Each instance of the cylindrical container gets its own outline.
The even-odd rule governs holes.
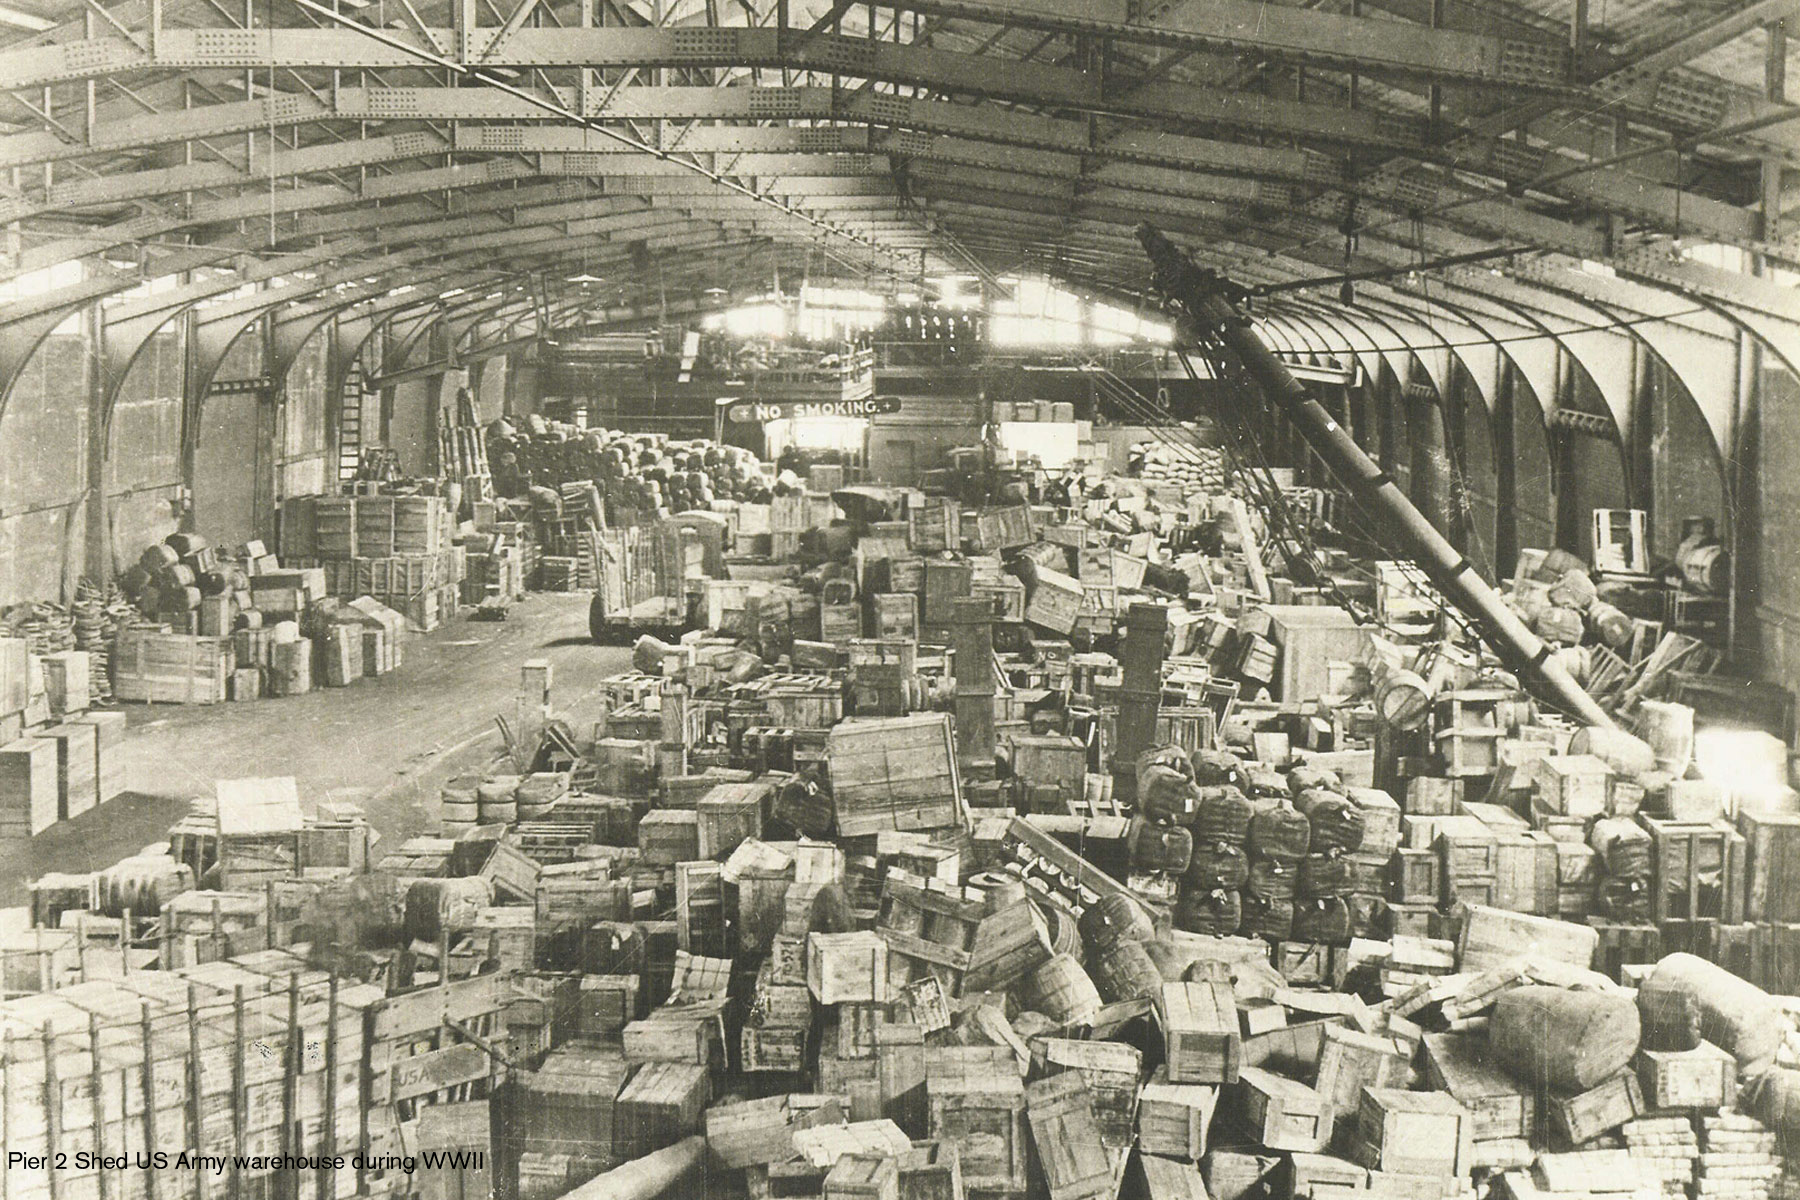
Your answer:
[[[477,797],[480,820],[484,823],[511,823],[516,821],[518,816],[515,794],[517,785],[517,777],[505,777],[499,780],[482,783],[477,790]]]
[[[1695,730],[1693,709],[1683,704],[1652,700],[1644,700],[1639,702],[1639,726],[1643,739],[1653,750],[1657,769],[1677,778],[1684,777],[1692,757]]]
[[[1638,1007],[1628,995],[1531,985],[1502,994],[1489,1022],[1489,1044],[1497,1061],[1520,1079],[1534,1087],[1583,1092],[1626,1068],[1641,1040]]]
[[[1586,629],[1581,611],[1566,607],[1551,605],[1538,612],[1532,622],[1532,629],[1544,640],[1555,645],[1573,646],[1580,643]]]
[[[1586,572],[1587,566],[1578,556],[1559,548],[1552,548],[1546,554],[1542,562],[1532,574],[1534,578],[1547,583],[1555,583],[1571,570]]]
[[[1102,954],[1121,941],[1145,941],[1155,936],[1153,923],[1142,906],[1121,895],[1108,893],[1086,908],[1079,919],[1079,932],[1090,953],[1096,955]]]
[[[122,917],[128,910],[135,917],[151,917],[160,914],[163,904],[183,892],[194,889],[196,882],[191,867],[164,854],[143,854],[124,859],[100,873],[97,881],[96,898],[101,914],[112,917]]]
[[[458,824],[464,827],[479,823],[478,779],[471,776],[459,776],[446,781],[440,792],[441,815],[444,822]]]
[[[1387,673],[1377,685],[1374,695],[1375,707],[1379,719],[1389,727],[1401,730],[1421,729],[1429,715],[1432,693],[1424,678],[1414,672],[1401,670]]]
[[[1685,544],[1677,551],[1676,565],[1688,587],[1698,592],[1717,595],[1726,593],[1730,586],[1731,563],[1728,551],[1718,541],[1702,544]]]
[[[1705,1039],[1737,1058],[1741,1073],[1750,1077],[1771,1064],[1784,1037],[1780,1009],[1767,992],[1717,965],[1683,952],[1665,956],[1639,988],[1639,1004],[1660,1003],[1659,993],[1675,991],[1687,993],[1700,1013],[1700,1030]]]
[[[1097,1014],[1102,1003],[1096,986],[1079,961],[1069,954],[1055,955],[1028,975],[1024,991],[1027,1007],[1044,1014],[1063,1026],[1086,1024]]]
[[[179,562],[180,556],[172,547],[160,543],[146,548],[140,557],[139,564],[148,574],[155,575],[163,569],[174,565]]]
[[[1034,901],[1036,912],[1041,920],[1044,937],[1052,955],[1067,954],[1077,954],[1081,945],[1081,937],[1078,930],[1078,921],[1073,911],[1061,901],[1048,896],[1037,896]]]
[[[405,901],[405,930],[410,938],[427,942],[436,942],[444,931],[456,932],[473,928],[482,909],[492,905],[493,887],[486,879],[471,876],[415,880],[408,889]]]
[[[525,777],[515,790],[518,818],[530,820],[541,818],[551,812],[566,789],[565,781],[561,775],[554,773],[534,773]]]
[[[1616,606],[1597,599],[1586,608],[1587,620],[1601,642],[1614,649],[1621,649],[1630,642],[1634,629],[1632,619]]]
[[[988,912],[1002,911],[1029,897],[1029,891],[1023,881],[1018,876],[1002,872],[986,872],[969,879],[969,885],[981,889],[985,906]]]
[[[1121,941],[1104,953],[1093,957],[1092,978],[1102,999],[1110,1003],[1159,995],[1164,979],[1143,943],[1134,941]]]
[[[1633,777],[1658,769],[1657,755],[1647,742],[1623,730],[1598,726],[1588,726],[1577,730],[1571,738],[1568,752],[1573,755],[1590,755],[1603,759],[1616,774]]]

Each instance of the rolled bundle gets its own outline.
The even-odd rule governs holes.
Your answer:
[[[1587,620],[1601,642],[1614,649],[1620,649],[1630,642],[1635,629],[1632,619],[1619,608],[1605,601],[1596,599],[1586,609]]]
[[[1183,879],[1183,886],[1198,891],[1241,889],[1249,879],[1250,862],[1241,848],[1224,842],[1210,842],[1196,845]]]
[[[164,854],[141,854],[126,858],[101,872],[96,880],[96,899],[101,915],[121,918],[128,910],[135,917],[157,916],[165,903],[196,885],[192,868]]]
[[[1308,852],[1311,842],[1311,826],[1306,817],[1290,804],[1283,800],[1260,808],[1254,812],[1249,823],[1248,846],[1253,855],[1276,855],[1296,860]]]
[[[1079,961],[1069,954],[1055,955],[1039,966],[1026,978],[1024,990],[1025,1007],[1044,1014],[1062,1026],[1086,1024],[1097,1014],[1102,1003],[1096,986]]]
[[[181,558],[187,558],[201,553],[210,548],[210,542],[202,535],[190,532],[177,532],[167,536],[163,541]]]
[[[1164,979],[1144,943],[1136,941],[1121,941],[1104,953],[1094,957],[1091,976],[1101,998],[1109,1004],[1159,995]]]
[[[668,655],[679,654],[681,650],[680,646],[670,644],[648,635],[642,635],[634,644],[632,654],[633,668],[640,672],[650,674],[661,674],[663,661]]]
[[[1340,897],[1349,894],[1351,886],[1350,864],[1348,859],[1340,855],[1312,853],[1300,860],[1296,884],[1296,895],[1312,900]]]
[[[1770,1072],[1758,1082],[1755,1101],[1757,1115],[1761,1121],[1775,1131],[1782,1153],[1790,1158],[1800,1154],[1800,1071],[1782,1068]]]
[[[1245,769],[1246,780],[1245,793],[1254,800],[1278,800],[1285,801],[1288,797],[1286,778],[1279,771],[1257,764],[1250,764]]]
[[[1187,825],[1193,822],[1196,809],[1196,789],[1187,776],[1164,764],[1152,764],[1138,772],[1137,808],[1145,816],[1162,823]]]
[[[1652,916],[1651,896],[1652,891],[1650,878],[1646,876],[1606,876],[1596,886],[1594,902],[1595,914],[1619,923],[1632,924],[1649,924]]]
[[[1570,609],[1585,610],[1597,599],[1597,592],[1594,584],[1585,569],[1574,569],[1564,573],[1549,589],[1549,598],[1553,604]]]
[[[1576,731],[1570,741],[1568,752],[1573,755],[1591,755],[1604,760],[1615,773],[1631,777],[1650,772],[1657,767],[1657,754],[1647,742],[1621,729],[1590,726]]]
[[[1229,751],[1213,749],[1194,750],[1189,760],[1196,783],[1202,787],[1219,786],[1230,786],[1242,789],[1247,784],[1242,761],[1237,755]]]
[[[1185,932],[1214,936],[1227,936],[1236,932],[1243,923],[1243,908],[1241,894],[1236,891],[1199,892],[1190,890],[1182,893],[1176,904],[1172,919],[1174,927]]]
[[[1316,853],[1335,851],[1353,853],[1361,847],[1364,835],[1364,818],[1362,812],[1343,795],[1322,789],[1311,788],[1303,791],[1295,801],[1295,807],[1307,820],[1311,828],[1310,849]]]
[[[1192,828],[1197,840],[1228,843],[1241,846],[1247,839],[1254,806],[1236,785],[1204,785],[1198,789],[1198,799]]]
[[[165,568],[173,566],[180,561],[180,554],[168,545],[159,543],[146,548],[140,557],[138,564],[146,573],[153,576]]]
[[[482,909],[491,906],[493,899],[492,885],[480,876],[422,879],[414,881],[408,889],[405,901],[405,929],[408,936],[418,941],[435,942],[443,932],[456,932],[473,928]]]
[[[1191,780],[1193,776],[1193,768],[1186,751],[1177,746],[1163,745],[1143,750],[1134,761],[1134,769],[1141,782],[1144,773],[1154,767],[1167,768]]]
[[[1295,940],[1333,945],[1347,945],[1351,939],[1351,919],[1348,905],[1344,899],[1333,896],[1313,898],[1297,901],[1294,906],[1292,922],[1292,935]]]
[[[1600,856],[1609,875],[1627,878],[1648,878],[1653,872],[1653,842],[1648,832],[1634,821],[1619,816],[1597,820],[1589,833],[1588,843]]]
[[[1575,609],[1552,605],[1546,607],[1536,614],[1532,621],[1533,630],[1545,641],[1557,646],[1572,646],[1580,643],[1586,630],[1582,612]]]
[[[1494,1010],[1489,1025],[1490,1048],[1498,1062],[1521,1080],[1537,1088],[1583,1092],[1627,1067],[1641,1040],[1638,1007],[1625,993],[1572,990],[1531,984],[1502,994]]]
[[[1298,857],[1269,855],[1252,859],[1244,890],[1247,896],[1260,899],[1291,901],[1296,896],[1300,861]]]
[[[1768,993],[1721,967],[1689,954],[1677,953],[1663,957],[1638,990],[1639,1004],[1665,1004],[1664,993],[1684,992],[1698,1012],[1700,1032],[1705,1039],[1736,1058],[1742,1075],[1754,1075],[1771,1064],[1784,1037],[1780,1009]]]
[[[1343,789],[1342,779],[1337,772],[1329,769],[1303,764],[1290,769],[1287,775],[1290,794],[1297,798],[1308,790],[1317,789],[1340,794]]]
[[[197,581],[197,574],[191,566],[185,563],[178,562],[162,568],[158,575],[158,583],[166,591],[180,590],[195,585]]]
[[[1278,940],[1288,940],[1292,938],[1295,906],[1291,899],[1268,899],[1246,894],[1243,899],[1243,921],[1238,932],[1250,936],[1260,936]]]
[[[1079,933],[1091,953],[1099,954],[1121,941],[1145,941],[1155,936],[1154,926],[1143,907],[1125,896],[1114,893],[1103,896],[1084,910],[1079,920]]]
[[[1179,826],[1155,824],[1139,816],[1132,818],[1127,833],[1127,843],[1133,865],[1145,871],[1160,871],[1181,872],[1186,870],[1192,855],[1193,841],[1189,831]]]
[[[480,780],[473,776],[458,776],[446,781],[440,790],[441,818],[446,825],[468,827],[480,822],[478,792]]]
[[[482,823],[512,823],[518,819],[518,808],[516,800],[518,777],[502,777],[479,784],[477,791],[478,813]]]
[[[1578,556],[1559,548],[1554,548],[1547,551],[1536,569],[1531,572],[1531,577],[1546,583],[1556,583],[1570,571],[1586,572],[1587,566]]]

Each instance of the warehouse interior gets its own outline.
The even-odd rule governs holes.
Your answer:
[[[1800,1197],[1800,436],[1800,107],[1788,94],[1798,0],[0,0],[0,1131],[0,1200],[655,1200],[656,1196],[899,1200],[1795,1200]]]

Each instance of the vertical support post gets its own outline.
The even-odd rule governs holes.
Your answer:
[[[1589,39],[1589,0],[1572,0],[1569,29],[1569,39],[1571,83],[1580,78],[1588,55]]]
[[[1764,158],[1761,170],[1762,241],[1774,243],[1784,235],[1781,221],[1783,164],[1779,158]],[[1786,77],[1787,41],[1785,21],[1777,20],[1766,25],[1765,98],[1777,104],[1786,104]]]
[[[197,1160],[211,1151],[211,1145],[204,1135],[203,1122],[204,1107],[203,1103],[204,1085],[197,989],[191,982],[187,987],[186,1014],[189,1059],[186,1142],[202,1152],[195,1156],[195,1194],[202,1200],[210,1200],[210,1189],[207,1173]]]
[[[992,609],[990,600],[961,599],[954,602],[953,616],[956,740],[959,764],[967,772],[991,774],[995,753],[994,706],[995,672],[992,638]]]
[[[245,1040],[244,991],[242,984],[236,984],[233,995],[233,1015],[234,1035],[231,1043],[232,1063],[232,1102],[234,1157],[231,1172],[232,1177],[231,1196],[241,1195],[242,1179],[237,1163],[243,1158],[245,1151],[246,1094],[245,1055],[251,1051]]]
[[[46,1165],[51,1200],[61,1200],[57,1167],[61,1134],[62,1100],[57,1068],[55,1035],[52,1024],[46,1019],[42,1027],[42,1039],[44,1066],[44,1099],[46,1115],[47,1158]]]
[[[1115,801],[1135,803],[1135,759],[1155,742],[1155,725],[1161,698],[1161,671],[1164,660],[1168,613],[1163,604],[1133,603],[1127,611],[1121,652],[1122,678],[1116,742],[1112,764]]]
[[[94,1155],[97,1161],[103,1163],[107,1157],[104,1131],[106,1123],[104,1081],[100,1046],[98,1015],[90,1012],[88,1016],[88,1033],[90,1045],[90,1086],[93,1092],[90,1101],[93,1122],[92,1141]],[[102,1166],[96,1168],[96,1183],[100,1200],[109,1200],[114,1190],[108,1186],[109,1171]],[[121,1115],[123,1115],[123,1092],[121,1091]]]
[[[140,1023],[142,1050],[142,1090],[144,1101],[144,1121],[145,1153],[152,1155],[157,1152],[159,1141],[156,1114],[157,1104],[155,1060],[153,1033],[149,1004],[146,1000],[140,1006]],[[152,1167],[147,1179],[147,1194],[151,1200],[161,1200],[161,1170]],[[0,1139],[5,1135],[0,1129]]]
[[[83,317],[84,335],[91,349],[84,366],[88,391],[88,411],[86,453],[87,496],[85,506],[85,529],[82,571],[98,583],[110,577],[110,557],[105,479],[106,449],[109,438],[106,393],[104,342],[106,335],[103,307],[97,302],[88,307]]]

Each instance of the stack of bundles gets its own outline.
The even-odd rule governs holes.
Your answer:
[[[205,537],[190,533],[176,533],[147,548],[134,566],[121,575],[120,586],[146,616],[171,626],[176,632],[200,633],[197,613],[204,598],[238,595],[249,591],[249,578],[239,567],[223,562]],[[230,633],[229,627],[211,633]]]
[[[1250,865],[1246,850],[1253,806],[1238,784],[1244,777],[1236,758],[1224,752],[1199,751],[1192,758],[1198,787],[1193,821],[1194,851],[1173,919],[1177,928],[1191,932],[1224,935],[1236,932],[1243,920],[1242,889],[1249,881]]]
[[[1139,756],[1136,766],[1138,805],[1126,837],[1132,865],[1130,884],[1140,895],[1171,903],[1177,898],[1181,876],[1191,867],[1195,840],[1189,828],[1195,815],[1195,792],[1192,767],[1185,752],[1177,747],[1156,747]]]
[[[103,587],[84,577],[78,583],[75,601],[71,608],[75,648],[88,653],[90,701],[97,703],[108,703],[113,699],[109,666],[111,649],[121,628],[128,622],[136,619],[136,612],[117,587],[110,584]]]
[[[1144,480],[1178,485],[1186,492],[1218,493],[1226,490],[1227,470],[1224,452],[1216,448],[1184,444],[1179,450],[1163,442],[1149,441],[1133,444],[1128,453],[1128,462]]]
[[[1627,647],[1634,633],[1633,615],[1657,620],[1661,614],[1661,597],[1631,587],[1608,584],[1604,591],[1593,580],[1585,563],[1566,551],[1555,549],[1548,551],[1522,551],[1517,575],[1507,603],[1546,641],[1555,646],[1569,648],[1594,643],[1616,651]]]
[[[766,504],[770,493],[762,464],[752,452],[704,439],[673,441],[656,434],[631,434],[538,421],[528,430],[489,428],[488,443],[489,461],[517,472],[536,487],[559,489],[567,483],[586,482],[596,485],[615,512],[678,512],[709,507],[716,499]]]
[[[1340,778],[1334,772],[1299,767],[1290,773],[1289,784],[1294,791],[1294,807],[1307,820],[1311,832],[1309,849],[1300,866],[1293,936],[1296,940],[1340,945],[1349,943],[1353,929],[1348,898],[1355,890],[1352,856],[1362,847],[1364,835],[1363,812],[1344,795]]]
[[[1251,864],[1244,892],[1244,923],[1240,932],[1282,941],[1296,936],[1294,929],[1300,872],[1310,848],[1312,832],[1310,822],[1283,794],[1253,799],[1254,811],[1250,821],[1246,846]]]

